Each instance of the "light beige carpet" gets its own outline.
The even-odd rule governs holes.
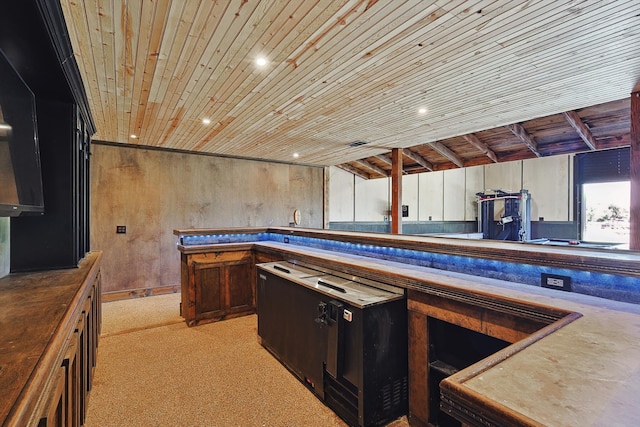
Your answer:
[[[257,342],[257,319],[255,315],[189,328],[178,315],[180,296],[176,294],[103,303],[103,332],[99,344],[97,365],[89,401],[87,427],[130,426],[290,426],[329,427],[346,425]],[[409,425],[404,417],[391,425],[398,427]]]
[[[103,312],[102,317],[102,331],[101,336],[104,338],[112,335],[131,332],[138,330],[183,322],[179,312],[181,295],[178,292],[173,294],[161,295],[150,297],[130,299],[103,303],[102,308]]]

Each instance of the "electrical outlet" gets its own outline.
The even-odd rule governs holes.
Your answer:
[[[119,234],[126,234],[126,226],[117,226],[116,229],[116,233]]]
[[[566,291],[572,291],[571,282],[571,277],[559,275],[543,273],[541,275],[541,286],[546,288],[555,289]]]

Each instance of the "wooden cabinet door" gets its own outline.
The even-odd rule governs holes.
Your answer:
[[[66,420],[69,427],[80,427],[80,396],[81,378],[80,380],[79,334],[76,329],[69,340],[69,345],[67,349],[63,363],[66,375],[65,385],[66,409]]]
[[[55,378],[52,390],[51,389],[46,409],[38,424],[38,427],[63,427],[67,426],[66,411],[66,403],[65,384],[66,372],[63,366],[60,366],[55,373]]]
[[[224,277],[223,265],[211,264],[194,264],[194,274],[195,296],[196,302],[195,306],[196,314],[195,312],[196,319],[209,318],[223,315],[225,308]]]
[[[252,274],[253,269],[251,262],[241,262],[243,263],[234,264],[226,266],[226,285],[228,306],[229,312],[238,311],[251,310],[253,305]]]
[[[241,250],[239,251],[225,251],[190,255],[182,260],[183,283],[182,290],[182,314],[189,326],[250,314],[255,311],[255,290],[253,254],[251,250]],[[186,280],[187,286],[183,286]]]

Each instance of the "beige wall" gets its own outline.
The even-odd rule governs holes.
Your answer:
[[[573,156],[560,155],[552,157],[483,165],[460,169],[455,169],[403,176],[402,204],[409,204],[410,221],[439,221],[476,220],[477,214],[476,193],[499,189],[511,192],[527,189],[531,195],[531,219],[537,221],[541,216],[547,221],[571,221],[573,205],[572,196]],[[345,215],[334,215],[334,210],[339,199],[340,211],[348,212],[355,208],[357,213],[355,221],[382,221],[384,213],[380,206],[390,206],[389,178],[366,180],[356,177],[356,187],[346,185],[349,179],[354,180],[352,175],[342,171],[337,174],[336,167],[331,168],[330,221],[354,221]]]
[[[418,207],[418,202],[420,199],[419,195],[420,189],[420,175],[416,174],[411,175],[405,175],[402,179],[402,205],[406,205],[409,206],[408,217],[403,217],[403,221],[417,221],[420,213]],[[389,187],[391,187],[391,179],[389,179]],[[391,201],[391,193],[389,199],[389,204]]]
[[[464,191],[465,205],[465,212],[464,221],[477,221],[478,213],[477,193],[482,192],[486,189],[484,171],[484,166],[477,166],[473,167],[464,168],[465,174],[465,187]]]
[[[382,221],[389,212],[391,208],[390,202],[391,178],[386,178],[371,180],[365,180],[359,177],[355,177],[355,202],[354,209],[355,221]]]
[[[91,250],[103,250],[103,291],[107,292],[172,286],[179,284],[179,254],[176,248],[177,239],[172,232],[178,228],[238,227],[247,226],[282,226],[291,223],[294,208],[302,211],[302,227],[323,228],[323,168],[308,167],[264,162],[98,144],[93,144],[91,162]],[[127,234],[116,234],[116,225],[127,226]]]
[[[419,174],[420,192],[418,200],[419,212],[419,216],[418,220],[423,221],[431,220],[436,221],[449,220],[443,217],[443,202],[444,198],[443,177],[444,179],[443,171],[436,171],[427,173]],[[414,208],[409,204],[409,210]],[[406,204],[403,199],[403,204]]]
[[[361,179],[350,173],[336,167],[331,167],[329,170],[329,195],[328,200],[329,210],[329,221],[354,221],[354,200],[353,202],[354,193],[355,179]]]
[[[573,216],[573,166],[573,156],[556,156],[544,158],[524,160],[522,164],[523,172],[523,188],[528,189],[532,195],[531,204],[531,219],[536,222],[542,216],[545,220],[566,221],[571,221]]]

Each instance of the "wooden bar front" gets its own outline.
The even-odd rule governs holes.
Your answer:
[[[439,386],[442,408],[465,425],[569,425],[577,419],[591,420],[604,419],[618,425],[640,422],[640,411],[633,397],[640,388],[640,380],[634,373],[640,359],[637,343],[640,338],[640,309],[638,305],[465,274],[450,272],[393,261],[271,240],[242,243],[243,250],[250,248],[256,262],[283,260],[321,265],[341,272],[384,282],[407,289],[409,337],[409,418],[412,425],[429,425],[429,355],[430,348],[429,325],[435,321],[448,323],[506,342],[506,347],[446,378]],[[502,260],[539,262],[601,272],[619,271],[636,278],[640,272],[637,253],[610,253],[542,248],[539,254],[527,245],[507,245],[497,242],[459,242],[455,239],[417,238],[413,236],[382,236],[375,234],[277,228],[268,228],[258,232],[275,232],[284,236],[325,237],[341,241],[366,244],[388,244],[393,246],[437,250],[436,245],[443,253],[474,254]],[[205,251],[238,251],[238,243],[195,246],[177,246],[183,254]],[[608,366],[606,375],[613,380],[603,383],[589,375],[576,375],[576,372],[597,372],[599,366]],[[564,396],[559,401],[548,399],[549,392]],[[233,234],[231,230],[211,230],[213,234]]]
[[[38,426],[79,425],[83,422],[95,364],[100,324],[100,252],[90,252],[79,264],[78,268],[27,273],[12,274],[0,279],[0,359],[0,425],[21,427],[28,426]]]

